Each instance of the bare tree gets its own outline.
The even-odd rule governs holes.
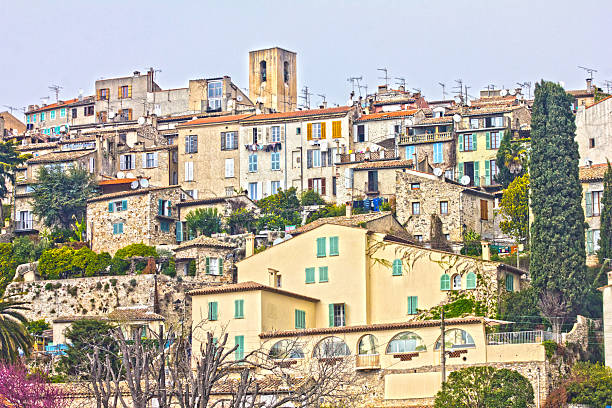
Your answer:
[[[555,339],[555,341],[560,342],[561,338],[561,330],[565,319],[569,312],[568,305],[567,303],[560,293],[556,291],[546,291],[541,296],[538,305],[543,316],[550,322]]]

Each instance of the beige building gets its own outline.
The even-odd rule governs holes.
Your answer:
[[[416,109],[409,109],[391,112],[384,112],[365,114],[356,119],[353,124],[353,143],[352,153],[376,151],[381,147],[388,150],[395,150],[397,139],[404,135],[408,125],[414,123],[415,119],[424,117],[423,111]]]
[[[12,138],[12,137],[20,135],[24,133],[26,129],[26,125],[10,113],[7,111],[3,112],[0,112],[0,136],[4,139]]]
[[[178,152],[179,160],[178,178],[181,185],[193,198],[214,196],[218,197],[231,196],[240,192],[240,175],[241,169],[240,154],[241,144],[239,140],[240,126],[238,121],[248,118],[251,114],[243,114],[196,119],[177,126],[179,148]]]
[[[176,226],[178,219],[177,203],[181,200],[182,189],[177,185],[167,187],[151,187],[106,194],[89,199],[87,203],[87,239],[92,250],[96,252],[108,252],[112,255],[119,249],[134,243],[143,243],[150,246],[166,246],[175,245],[177,241],[177,231]]]
[[[246,111],[254,111],[254,104],[242,91],[238,86],[234,84],[229,76],[224,76],[219,78],[197,79],[189,80],[189,110],[193,112],[211,113],[220,112],[234,113]]]
[[[176,256],[176,269],[178,273],[185,276],[190,275],[190,268],[194,269],[195,275],[199,277],[201,281],[209,283],[232,283],[235,272],[234,264],[236,253],[236,246],[230,243],[224,242],[217,239],[202,235],[191,240],[183,242],[174,249]]]
[[[605,365],[612,368],[612,272],[608,272],[608,285],[598,289],[603,292],[603,314],[604,336],[604,343]]]
[[[582,105],[578,107],[575,120],[576,126],[576,135],[575,139],[578,144],[580,159],[580,165],[585,166],[601,164],[612,158],[612,118],[609,113],[612,109],[612,97],[608,97],[598,102],[588,105]]]
[[[280,189],[297,188],[298,193],[310,189],[318,192],[326,200],[330,202],[335,201],[338,178],[336,165],[338,153],[350,148],[352,144],[351,137],[353,115],[356,110],[352,107],[338,107],[332,108],[257,115],[250,116],[240,121],[241,126],[239,143],[240,165],[240,186],[243,191],[247,191],[249,198],[257,200],[276,193]]]
[[[174,185],[178,185],[178,146],[174,145],[166,146],[155,146],[145,147],[144,143],[137,143],[132,149],[125,146],[117,151],[116,167],[113,174],[117,176],[122,175],[128,178],[146,178],[151,186],[160,187],[164,187]]]
[[[603,182],[605,173],[608,167],[607,163],[605,164],[596,164],[579,168],[579,176],[583,192],[582,204],[585,212],[585,220],[588,225],[586,232],[586,244],[587,264],[593,266],[598,264],[597,252],[600,247],[599,243],[600,237],[601,212],[603,209],[603,195],[604,186]]]
[[[290,51],[277,47],[252,51],[249,52],[249,94],[251,101],[274,112],[290,112],[297,109],[297,56],[295,52]]]
[[[33,133],[39,133],[54,138],[59,138],[67,134],[71,126],[79,125],[86,125],[95,123],[94,106],[95,102],[93,96],[80,97],[47,105],[30,105],[25,113],[27,130]]]
[[[398,220],[418,241],[429,242],[431,238],[431,216],[436,214],[442,222],[442,230],[448,242],[454,246],[461,245],[464,231],[472,230],[478,233],[486,240],[491,240],[497,237],[494,219],[494,196],[483,191],[461,185],[451,180],[412,170],[406,170],[402,172],[396,172],[396,211]]]

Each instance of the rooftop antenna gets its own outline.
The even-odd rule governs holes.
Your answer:
[[[361,98],[361,89],[365,89],[365,97],[369,96],[368,95],[367,89],[368,89],[367,83],[366,85],[358,85],[359,91],[359,95]]]
[[[49,96],[43,96],[45,97],[40,97],[41,100],[43,104],[47,104],[47,103],[50,98]]]
[[[310,109],[310,97],[312,94],[309,90],[308,86],[305,85],[303,89],[302,90],[303,95],[301,95],[298,97],[304,100],[303,107],[307,108],[305,109]]]
[[[458,96],[460,99],[462,103],[464,101],[463,92],[463,83],[462,79],[458,79],[454,82],[457,83],[457,86],[455,86],[451,89],[456,90],[457,97]]]
[[[59,93],[62,88],[63,90],[63,87],[58,85],[53,84],[47,88],[52,91],[55,92],[56,99],[56,103],[60,102],[59,101]]]
[[[441,99],[445,100],[446,98],[446,91],[445,93],[446,84],[441,82],[439,82],[439,84],[442,88],[442,92],[443,98]]]
[[[610,94],[610,93],[612,89],[612,81],[608,80],[604,80],[603,83],[606,88],[606,93]]]
[[[593,78],[593,74],[594,72],[598,72],[597,70],[587,67],[582,66],[578,66],[578,68],[585,70],[589,75],[590,76],[589,79],[592,80]]]
[[[388,70],[385,66],[385,68],[380,68],[376,70],[384,72],[384,77],[378,77],[378,79],[384,79],[385,81],[385,86],[388,87],[388,81],[389,79],[388,74]]]
[[[470,88],[472,88],[466,85],[464,85],[465,91],[465,99],[467,104],[468,98],[468,89]]]
[[[518,85],[522,87],[526,87],[528,90],[528,99],[531,99],[531,89],[532,83],[529,81],[528,81],[521,83],[517,82],[517,86]]]
[[[396,82],[398,86],[401,86],[405,91],[406,87],[405,89],[406,82],[405,78],[400,77],[396,77],[395,79],[399,82]]]
[[[18,110],[16,111],[21,111],[25,112],[25,108],[21,108],[15,107],[8,105],[2,105],[5,107],[10,110],[11,116],[13,113],[13,111]]]
[[[413,90],[420,94],[421,93],[421,89],[419,88],[412,88]]]
[[[495,85],[493,84],[489,84],[491,85],[487,85],[487,96],[490,97],[491,95],[491,91],[495,89]]]
[[[324,105],[326,102],[326,95],[324,94],[317,94],[317,96],[321,97],[323,101],[322,101]]]
[[[355,87],[356,85],[359,90],[360,88],[359,80],[360,81],[362,80],[362,76],[358,76],[360,77],[349,77],[347,80],[347,81],[352,83],[352,90],[353,94],[355,91]]]

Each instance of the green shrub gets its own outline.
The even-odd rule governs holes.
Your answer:
[[[110,284],[114,287],[115,287],[117,283],[117,279],[113,279],[115,278],[111,279],[110,280]]]
[[[13,259],[12,252],[13,254],[13,248],[12,244],[8,243],[0,243],[0,295],[4,294],[4,291],[8,285],[13,279],[15,274],[16,265]]]
[[[56,279],[69,277],[74,274],[76,269],[73,264],[74,249],[65,246],[65,247],[49,249],[43,252],[39,261],[38,269],[40,274],[43,279]]]
[[[191,260],[189,264],[189,276],[195,276],[196,274],[196,264],[195,260]]]
[[[135,279],[131,279],[130,282],[129,282],[132,287],[136,287],[137,285],[137,280]]]
[[[307,191],[303,191],[300,197],[300,203],[302,206],[319,205],[325,205],[325,201],[323,199],[320,195],[320,194],[313,190],[305,190]]]
[[[174,257],[170,257],[167,265],[164,265],[162,272],[164,274],[171,277],[175,277],[176,275],[176,270],[175,259]]]
[[[127,261],[114,257],[110,262],[110,275],[125,275],[129,269],[130,263]]]
[[[109,253],[105,252],[100,253],[96,255],[97,256],[90,261],[87,265],[85,272],[85,276],[97,276],[105,272],[106,268],[111,264],[112,259]]]
[[[52,283],[48,282],[45,286],[45,290],[49,291],[53,289],[54,289],[54,287]]]
[[[68,228],[55,228],[51,233],[51,238],[52,242],[57,243],[64,243],[69,242],[71,237],[73,237],[74,234],[72,230]]]
[[[89,264],[94,262],[97,258],[97,254],[93,251],[87,247],[82,247],[74,252],[73,259],[73,265],[80,270],[80,272],[83,276]],[[92,275],[86,275],[89,276],[94,276]]]
[[[142,243],[129,245],[117,251],[114,258],[123,259],[128,259],[132,257],[138,256],[143,257],[157,257],[158,255],[156,250],[153,246],[148,246]]]
[[[78,287],[76,286],[71,286],[71,287],[67,289],[67,291],[72,297],[76,297],[78,293]]]
[[[30,334],[35,335],[41,336],[42,335],[44,330],[47,330],[51,328],[49,324],[43,319],[39,319],[41,320],[29,321],[27,322],[25,326]]]
[[[44,250],[49,249],[47,244],[43,241],[36,243],[27,237],[16,237],[13,241],[13,258],[17,265],[27,263],[34,262],[39,259],[40,255]]]
[[[547,340],[542,342],[543,347],[544,346],[547,358],[550,359],[555,355],[558,349],[558,345],[555,341],[549,340]]]

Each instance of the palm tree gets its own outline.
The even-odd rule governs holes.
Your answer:
[[[25,302],[21,302],[8,299],[0,299],[0,361],[12,363],[16,362],[19,358],[19,349],[25,353],[29,352],[33,344],[33,339],[29,334],[25,326],[27,319],[23,316],[22,312],[28,309]]]

